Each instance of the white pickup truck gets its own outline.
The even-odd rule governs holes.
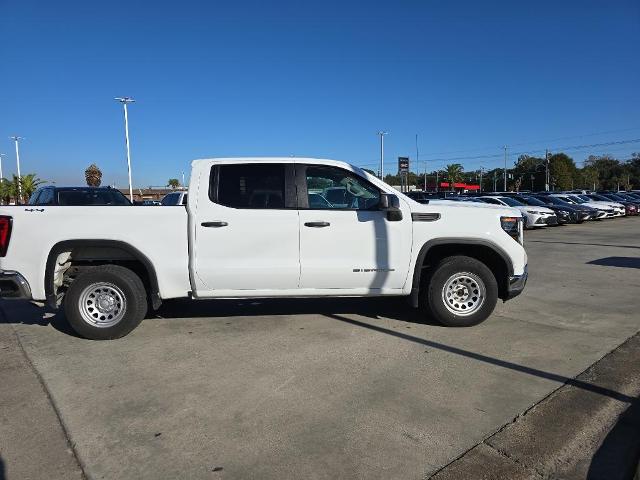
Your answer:
[[[52,308],[63,306],[67,320],[79,335],[92,339],[115,339],[130,333],[143,319],[149,308],[157,309],[163,300],[184,297],[191,299],[347,296],[405,296],[428,317],[450,326],[470,326],[484,321],[492,312],[498,299],[507,300],[521,293],[527,280],[527,257],[524,250],[521,217],[510,208],[463,202],[419,204],[359,168],[339,161],[298,158],[222,158],[193,161],[187,207],[85,206],[55,206],[39,205],[0,207],[0,296],[45,302]]]

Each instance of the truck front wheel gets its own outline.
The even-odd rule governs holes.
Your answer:
[[[142,320],[145,316],[147,311],[147,302],[145,288],[139,276],[127,268],[115,265],[102,265],[90,269],[78,276],[71,284],[64,298],[64,309],[67,320],[76,333],[85,338],[96,340],[104,340],[120,338],[131,332]]]
[[[483,263],[474,258],[463,256],[451,256],[441,260],[425,280],[421,293],[421,306],[436,320],[446,326],[457,327],[463,327],[476,325],[487,319],[494,309],[498,298],[498,289],[495,277],[490,269]]]

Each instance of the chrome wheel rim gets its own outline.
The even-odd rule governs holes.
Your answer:
[[[102,328],[108,328],[120,322],[124,317],[126,310],[126,304],[125,295],[119,287],[111,283],[103,282],[91,284],[81,292],[78,302],[78,306],[82,319],[91,326]]]
[[[468,316],[473,314],[479,310],[485,302],[486,296],[486,289],[484,283],[478,275],[468,272],[460,272],[452,275],[449,278],[444,284],[442,291],[442,299],[445,306],[450,312],[458,316]]]

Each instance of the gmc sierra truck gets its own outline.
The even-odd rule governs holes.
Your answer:
[[[527,257],[523,247],[522,216],[511,208],[464,202],[417,203],[358,167],[339,161],[298,158],[220,158],[193,161],[188,199],[186,207],[86,206],[35,205],[0,207],[0,296],[44,302],[53,308],[62,307],[72,328],[82,337],[98,340],[127,336],[142,320],[150,309],[157,309],[163,300],[184,297],[193,299],[290,297],[405,296],[428,317],[448,326],[472,326],[485,320],[492,312],[498,299],[507,300],[521,293],[527,280]]]

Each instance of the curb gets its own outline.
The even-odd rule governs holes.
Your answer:
[[[602,480],[631,479],[636,471],[640,453],[640,334],[637,333],[575,378],[571,380],[498,431],[428,478],[435,480],[472,479],[499,479],[524,480],[549,478]]]

